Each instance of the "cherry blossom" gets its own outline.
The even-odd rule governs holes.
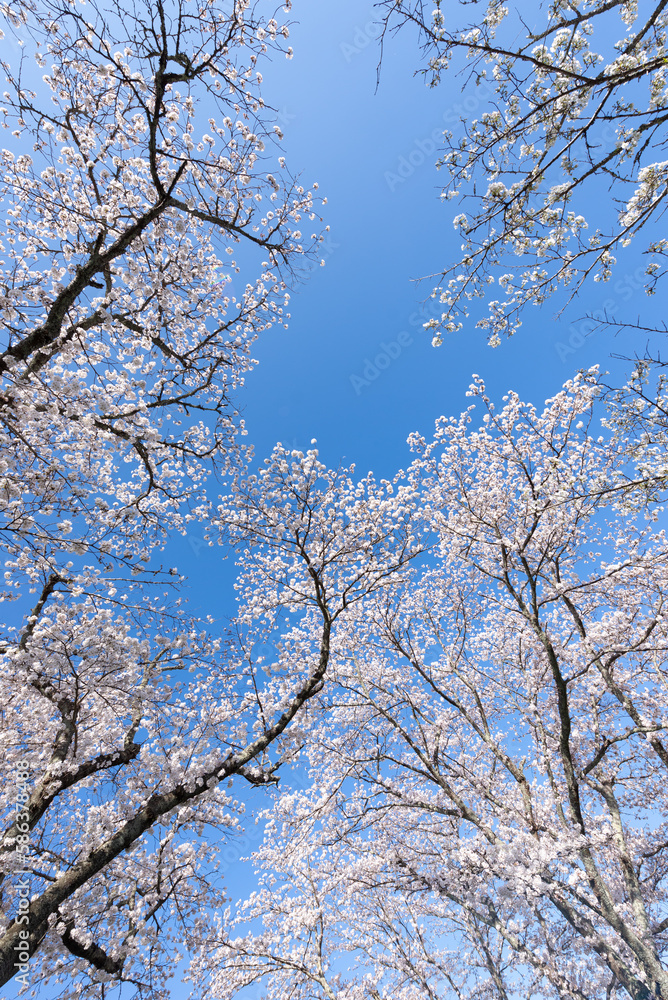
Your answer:
[[[196,952],[213,910],[222,906],[225,896],[216,860],[228,836],[241,828],[244,803],[229,780],[243,778],[250,786],[268,787],[278,780],[276,772],[299,752],[309,703],[324,687],[334,641],[351,612],[368,594],[384,592],[426,548],[412,528],[405,487],[354,481],[349,471],[330,472],[322,467],[314,451],[293,461],[280,449],[259,476],[241,480],[220,506],[219,525],[249,546],[240,552],[240,608],[228,631],[216,636],[210,624],[188,621],[182,609],[149,600],[144,582],[112,581],[108,574],[95,585],[92,573],[50,578],[22,628],[9,632],[3,651],[3,813],[9,818],[2,838],[4,911],[0,950],[3,983],[18,973],[13,962],[22,927],[15,908],[17,886],[27,877],[32,891],[27,938],[32,982],[48,981],[59,997],[98,996],[100,982],[134,984],[139,996],[164,997],[175,949],[184,944]],[[15,821],[16,772],[30,786]],[[294,628],[279,621],[284,610],[301,614]],[[259,660],[256,649],[268,642],[276,656]]]
[[[462,240],[460,258],[442,268],[433,297],[442,307],[441,315],[426,323],[438,345],[445,334],[461,329],[473,309],[476,326],[485,330],[492,346],[520,327],[525,306],[542,304],[562,286],[574,294],[585,280],[609,281],[619,252],[641,232],[649,255],[646,290],[651,293],[662,274],[667,241],[650,225],[664,214],[666,193],[665,126],[667,97],[665,72],[666,16],[663,3],[637,3],[624,0],[544,4],[528,17],[498,0],[456,4],[447,12],[439,0],[429,7],[420,0],[385,1],[385,31],[407,23],[418,29],[425,57],[423,71],[435,87],[449,70],[460,70],[465,83],[482,89],[483,110],[476,116],[462,111],[444,133],[442,154],[437,164],[447,175],[441,198],[463,197],[466,209],[453,219]],[[587,192],[603,184],[618,211],[598,214]],[[485,299],[482,316],[475,302]]]
[[[6,617],[1,640],[2,784],[0,982],[16,978],[23,990],[44,982],[51,996],[99,996],[106,983],[126,984],[142,997],[164,997],[176,950],[224,896],[214,861],[226,837],[239,829],[244,803],[234,785],[267,786],[291,747],[280,739],[321,685],[329,660],[326,640],[315,659],[302,660],[278,694],[248,667],[248,612],[227,626],[189,616],[178,593],[179,569],[164,570],[157,561],[168,534],[211,523],[210,473],[238,473],[245,461],[235,397],[253,363],[253,338],[288,318],[288,285],[320,241],[301,239],[305,220],[316,223],[314,196],[278,160],[277,133],[261,94],[259,64],[271,54],[288,54],[286,12],[241,1],[220,4],[150,1],[132,5],[20,0],[1,6],[5,30],[21,57],[3,64],[7,87],[1,102],[5,141],[1,156],[0,308],[5,332],[0,355],[0,537]]]
[[[280,150],[259,90],[257,62],[283,47],[286,28],[240,1],[219,7],[146,2],[129,15],[120,7],[25,1],[3,8],[8,29],[27,42],[25,61],[5,68],[8,88],[2,106],[9,149],[2,151],[1,191],[6,221],[0,240],[0,302],[6,334],[0,364],[2,379],[2,531],[19,560],[25,552],[35,573],[42,572],[48,549],[74,546],[108,562],[141,560],[141,551],[202,516],[205,480],[213,466],[224,470],[238,451],[242,429],[232,398],[254,363],[249,351],[256,335],[287,319],[288,280],[313,250],[298,236],[300,220],[314,218],[314,197],[285,170],[267,180],[267,167]],[[252,276],[241,279],[240,254]],[[37,70],[24,64],[33,55]]]
[[[253,858],[261,883],[246,902],[217,920],[218,950],[193,962],[194,995],[232,998],[245,985],[262,982],[262,996],[340,1000],[508,997],[668,998],[666,863],[667,690],[665,597],[668,548],[651,497],[633,479],[625,443],[600,425],[600,379],[594,370],[568,383],[540,412],[511,393],[497,411],[477,379],[470,389],[477,406],[456,419],[440,419],[432,441],[412,436],[416,458],[400,481],[413,491],[411,523],[434,542],[434,549],[382,589],[365,594],[333,642],[328,683],[311,704],[302,728],[299,767],[310,776],[306,787],[279,787],[266,817],[265,841]],[[310,627],[301,625],[292,642],[308,649]]]

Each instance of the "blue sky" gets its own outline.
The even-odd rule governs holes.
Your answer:
[[[512,389],[538,406],[580,368],[598,364],[621,377],[624,367],[610,359],[611,353],[631,354],[645,343],[600,332],[587,336],[586,314],[604,307],[616,318],[634,320],[640,312],[647,321],[657,314],[658,299],[648,299],[642,290],[642,259],[638,248],[628,248],[609,284],[592,284],[557,317],[558,301],[527,311],[521,331],[494,350],[473,323],[434,349],[420,313],[432,284],[413,280],[437,271],[455,258],[460,245],[451,222],[459,203],[439,201],[443,175],[436,170],[433,139],[466,98],[471,115],[483,109],[474,89],[460,94],[461,77],[447,76],[441,86],[430,90],[415,72],[420,58],[415,37],[406,32],[386,42],[378,88],[375,81],[379,55],[372,4],[338,0],[337,5],[301,4],[294,6],[293,58],[263,66],[264,98],[278,110],[289,164],[309,184],[316,180],[328,202],[323,211],[331,230],[325,248],[326,266],[314,268],[292,297],[289,330],[275,329],[257,342],[253,355],[261,362],[249,378],[239,401],[258,460],[269,454],[276,441],[305,450],[316,437],[323,461],[332,464],[355,462],[358,472],[388,477],[410,460],[405,438],[415,429],[428,436],[438,415],[456,415],[470,403],[465,394],[474,372],[484,378],[493,401]],[[205,548],[196,533],[172,546],[169,561],[189,577],[191,605],[216,616],[231,612],[232,566],[221,562],[219,550]],[[593,209],[606,211],[606,193],[603,189]]]
[[[296,57],[265,71],[265,96],[285,118],[287,156],[294,169],[302,169],[306,183],[316,179],[328,200],[324,219],[331,227],[330,251],[325,268],[316,269],[292,300],[290,329],[269,334],[255,348],[261,366],[250,379],[242,399],[251,439],[262,455],[279,439],[304,445],[316,436],[325,461],[354,460],[361,470],[387,474],[405,460],[405,438],[413,429],[428,432],[438,414],[457,413],[467,405],[465,394],[472,372],[482,376],[496,399],[511,388],[540,403],[578,368],[600,362],[608,367],[610,351],[618,349],[605,333],[589,337],[578,348],[578,318],[612,300],[619,316],[647,315],[648,302],[634,273],[642,261],[635,250],[619,263],[617,276],[608,285],[593,285],[557,319],[557,303],[527,312],[521,332],[497,349],[488,348],[483,332],[472,328],[450,337],[439,350],[432,348],[430,335],[421,329],[419,311],[432,284],[412,282],[455,258],[460,245],[451,223],[458,204],[439,201],[441,176],[434,166],[437,154],[428,154],[433,134],[462,100],[456,76],[433,90],[414,71],[420,60],[414,37],[407,33],[386,43],[380,83],[376,91],[377,44],[371,39],[373,8],[346,0],[337,4],[335,14],[306,5],[292,37]],[[382,343],[396,342],[402,332],[408,335],[397,358],[366,386],[352,379],[364,376],[365,361],[383,352]]]

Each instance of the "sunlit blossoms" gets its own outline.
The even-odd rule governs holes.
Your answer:
[[[143,997],[164,996],[174,950],[204,909],[221,899],[221,881],[211,874],[217,846],[202,830],[217,831],[217,842],[237,826],[242,806],[223,781],[240,775],[253,785],[266,783],[282,751],[265,772],[266,753],[321,682],[328,658],[304,664],[279,705],[246,690],[243,625],[225,634],[187,616],[174,589],[179,573],[159,567],[159,550],[170,533],[210,519],[207,476],[240,466],[242,428],[233,397],[253,363],[249,348],[256,335],[287,319],[287,282],[319,241],[304,242],[300,230],[317,228],[313,194],[275,163],[277,132],[259,91],[259,63],[272,52],[288,54],[286,12],[241,2],[107,4],[20,1],[2,5],[6,88],[2,98],[0,301],[4,338],[0,353],[0,535],[5,615],[1,642],[2,790],[0,982],[46,983],[51,996],[100,995],[101,983],[125,983]]]
[[[664,267],[665,239],[645,227],[664,213],[666,193],[665,128],[667,99],[665,71],[666,13],[662,3],[632,3],[622,0],[548,4],[528,13],[493,0],[447,8],[436,2],[433,12],[421,2],[384,3],[388,26],[409,22],[418,27],[426,56],[424,71],[435,86],[451,66],[463,69],[464,79],[494,93],[477,119],[462,118],[461,130],[445,131],[439,167],[448,174],[442,198],[464,197],[470,209],[454,221],[462,237],[461,257],[444,268],[433,296],[442,314],[426,323],[438,345],[445,333],[460,330],[471,311],[493,346],[520,326],[525,306],[539,305],[562,286],[576,291],[586,278],[605,282],[611,277],[618,250],[627,246],[640,232],[652,257],[647,265],[647,289],[651,292]],[[603,193],[618,206],[611,219],[606,211],[597,216],[596,194]]]
[[[267,180],[267,165],[277,154],[271,116],[264,113],[256,66],[269,49],[281,49],[287,29],[238,2],[215,8],[147,2],[130,17],[121,8],[25,2],[6,8],[7,31],[28,40],[36,65],[6,66],[9,87],[2,104],[6,139],[0,183],[6,220],[0,239],[0,304],[7,336],[1,357],[2,399],[3,521],[19,560],[26,550],[37,574],[66,514],[76,519],[68,544],[129,562],[148,541],[159,542],[168,528],[182,529],[190,516],[199,517],[203,482],[212,461],[224,468],[240,430],[230,398],[253,363],[248,348],[258,333],[287,318],[286,278],[309,250],[298,233],[305,219],[314,219],[313,196],[282,170]]]
[[[475,376],[465,414],[438,420],[431,440],[412,434],[407,467],[387,480],[324,464],[317,451],[277,448],[259,464],[243,447],[244,426],[236,407],[256,336],[287,321],[290,281],[318,255],[318,195],[292,174],[277,144],[283,136],[260,92],[264,59],[290,56],[288,9],[246,0],[139,0],[129,9],[110,0],[15,0],[2,5],[6,89],[0,103],[0,315],[0,529],[5,617],[0,638],[0,984],[62,1000],[165,1000],[182,958],[193,998],[229,1000],[252,989],[268,1000],[614,1000],[668,1000],[667,626],[668,554],[662,505],[668,481],[667,381],[650,361],[640,362],[626,387],[613,393],[595,368],[577,375],[539,409],[510,392],[496,408]],[[661,146],[665,113],[664,12],[619,2],[549,7],[546,25],[509,51],[510,8],[492,0],[462,33],[442,5],[392,3],[393,16],[419,22],[435,82],[461,47],[497,99],[444,154],[451,195],[483,173],[477,208],[455,218],[464,241],[461,262],[434,293],[444,307],[433,331],[458,329],[470,301],[497,287],[480,322],[494,343],[515,327],[521,308],[586,275],[607,281],[617,250],[663,208],[667,173]],[[168,539],[193,528],[237,559],[236,608],[226,623],[189,616],[179,591],[180,570],[160,563]],[[258,826],[247,897],[230,900],[224,850],[244,828],[249,801]],[[608,175],[621,203],[615,228],[598,233],[577,199],[594,172]],[[618,33],[593,50],[594,27],[621,16]]]
[[[279,790],[268,812],[264,846],[255,855],[260,888],[218,925],[219,950],[193,968],[194,981],[206,977],[199,994],[231,998],[245,985],[262,982],[261,996],[359,1000],[441,998],[579,997],[628,996],[644,1000],[668,997],[668,929],[666,808],[668,623],[665,615],[668,547],[652,503],[633,480],[623,441],[602,430],[596,411],[600,388],[595,371],[570,383],[539,412],[513,394],[495,411],[478,380],[470,391],[483,408],[438,422],[433,440],[411,439],[417,455],[401,482],[412,489],[411,522],[434,542],[433,554],[361,601],[333,643],[328,681],[303,722],[298,768],[310,787]],[[290,634],[291,649],[307,649],[313,640],[308,620]]]

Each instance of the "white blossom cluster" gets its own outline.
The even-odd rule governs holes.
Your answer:
[[[300,772],[309,774],[307,787],[279,787],[266,817],[264,844],[254,853],[260,887],[216,922],[217,949],[194,960],[191,976],[200,993],[232,1000],[243,988],[259,983],[262,997],[332,1000],[417,1000],[424,997],[542,997],[668,997],[666,770],[668,766],[668,622],[664,612],[668,574],[668,542],[651,515],[656,502],[634,475],[627,439],[601,427],[596,411],[602,388],[596,369],[571,381],[539,411],[510,392],[497,411],[477,378],[469,391],[483,413],[438,420],[433,440],[411,437],[416,458],[394,487],[409,491],[412,529],[433,541],[432,555],[363,597],[333,635],[329,680],[300,725]],[[307,655],[314,637],[309,612],[304,610],[284,646],[285,664]],[[666,489],[661,461],[643,453],[644,472]],[[653,427],[665,455],[666,423]],[[636,428],[631,395],[626,392],[627,420]]]
[[[425,69],[435,86],[451,64],[466,72],[465,78],[490,93],[478,118],[462,117],[460,129],[445,132],[438,166],[448,174],[441,196],[447,200],[461,196],[471,207],[454,221],[463,238],[459,259],[445,267],[433,295],[442,312],[426,324],[438,346],[444,334],[460,330],[469,314],[495,347],[518,328],[526,305],[540,305],[563,286],[573,294],[587,278],[609,281],[619,248],[627,247],[642,228],[646,248],[657,258],[647,266],[647,292],[653,292],[666,242],[653,237],[650,223],[662,217],[668,190],[664,150],[667,95],[665,72],[668,16],[661,2],[630,3],[625,0],[581,0],[566,4],[558,0],[542,7],[540,25],[532,30],[523,14],[495,0],[474,5],[475,23],[462,27],[455,9],[449,16],[439,4],[429,18],[422,2],[383,2],[388,25],[406,22],[419,26],[428,59]],[[459,13],[467,17],[466,4]]]

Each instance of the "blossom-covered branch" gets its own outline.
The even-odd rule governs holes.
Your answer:
[[[282,765],[297,753],[311,702],[325,688],[334,640],[350,612],[366,596],[400,578],[424,547],[411,526],[403,490],[394,491],[391,484],[355,483],[348,469],[331,474],[312,451],[302,456],[278,450],[260,477],[242,481],[220,507],[217,530],[234,533],[240,546],[240,613],[227,634],[215,634],[209,622],[189,622],[182,609],[148,601],[142,581],[118,593],[108,577],[96,583],[90,573],[49,578],[22,628],[7,633],[2,656],[2,807],[4,830],[1,842],[3,916],[0,931],[0,974],[3,984],[20,972],[16,954],[30,956],[30,981],[48,980],[52,996],[98,996],[101,981],[133,984],[141,997],[164,998],[173,949],[185,944],[196,952],[212,908],[221,907],[225,892],[216,861],[228,836],[241,828],[243,805],[228,786],[236,778],[254,787],[275,785]],[[17,889],[27,877],[31,887],[29,909],[17,912]],[[20,802],[15,801],[17,773],[28,788]],[[299,615],[292,628],[279,620],[286,613]],[[308,628],[308,642],[296,641],[301,625]],[[272,656],[256,652],[269,644]]]
[[[410,1],[380,4],[386,11],[385,30],[410,22],[420,31],[426,59],[425,72],[434,86],[455,66],[467,79],[494,91],[478,119],[461,118],[461,133],[446,132],[439,166],[449,174],[441,197],[465,196],[465,209],[453,221],[463,239],[461,258],[444,267],[433,296],[443,307],[441,316],[428,322],[437,344],[445,333],[460,329],[474,301],[485,298],[486,310],[477,321],[494,345],[520,325],[525,306],[543,304],[561,285],[576,291],[586,278],[607,282],[616,260],[615,255],[641,232],[651,258],[647,266],[647,288],[650,293],[663,273],[662,263],[667,241],[653,227],[665,211],[668,171],[663,150],[668,112],[665,72],[666,5],[663,1],[637,4],[621,0],[544,4],[532,24],[498,0],[476,0],[449,8]],[[594,188],[607,190],[616,210],[597,219],[591,196]]]
[[[261,95],[258,64],[272,52],[286,51],[287,25],[245,2],[204,5],[146,0],[128,13],[122,5],[22,0],[4,7],[6,30],[20,40],[21,60],[3,64],[9,85],[0,107],[11,148],[2,151],[1,195],[4,208],[0,302],[5,340],[0,351],[0,441],[4,463],[3,524],[5,540],[21,538],[35,564],[59,535],[58,523],[76,520],[73,535],[80,547],[107,559],[134,559],[202,509],[204,479],[211,466],[225,468],[239,449],[234,393],[254,363],[248,351],[255,337],[274,323],[285,323],[290,275],[316,249],[319,236],[302,236],[300,229],[315,222],[313,194],[290,175],[276,145],[281,129],[272,124]],[[243,277],[238,254],[253,276]]]
[[[596,414],[601,388],[593,371],[566,385],[540,412],[511,393],[496,410],[478,379],[470,388],[484,415],[439,420],[433,441],[412,437],[417,456],[404,481],[413,485],[412,524],[437,538],[437,554],[360,601],[333,642],[329,684],[310,707],[301,736],[301,766],[309,771],[311,787],[278,789],[257,860],[260,888],[217,929],[219,950],[195,963],[194,975],[215,995],[230,1000],[245,986],[260,981],[269,1000],[289,995],[305,1000],[416,1000],[422,998],[576,997],[585,1000],[624,995],[638,1000],[666,1000],[668,993],[666,774],[668,754],[666,605],[668,548],[651,498],[644,492],[600,491],[601,483],[629,479],[627,446],[601,427]],[[308,646],[310,632],[303,628],[293,641]]]

